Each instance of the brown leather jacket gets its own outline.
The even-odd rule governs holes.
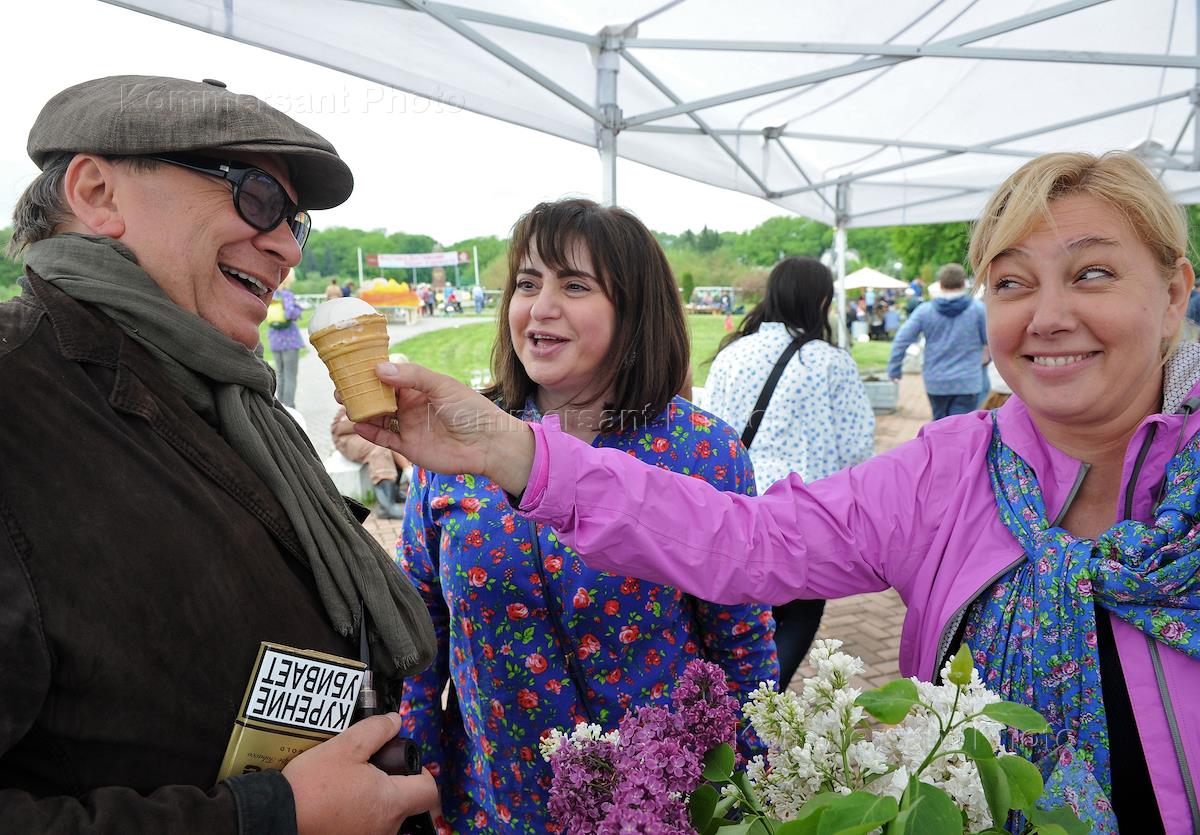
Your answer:
[[[98,312],[30,274],[24,295],[0,305],[0,828],[9,832],[294,833],[294,805],[289,785],[276,771],[246,775],[215,785],[217,771],[261,640],[354,657],[356,649],[331,628],[284,512],[267,488],[208,424],[188,408],[150,355]]]

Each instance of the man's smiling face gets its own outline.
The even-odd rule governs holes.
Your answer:
[[[231,184],[222,179],[163,163],[152,170],[138,170],[128,165],[113,166],[115,195],[125,225],[120,240],[135,253],[141,266],[177,305],[199,315],[228,337],[252,349],[259,343],[259,328],[273,293],[291,268],[298,264],[302,253],[286,221],[266,233],[255,229],[240,217],[233,204]],[[282,183],[294,201],[296,196],[283,161],[275,156],[258,154],[222,154],[265,170]]]

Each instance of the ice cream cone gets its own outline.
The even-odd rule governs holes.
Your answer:
[[[341,397],[350,419],[356,422],[396,411],[395,392],[376,377],[376,364],[388,361],[388,339],[385,316],[372,313],[336,323],[310,334],[310,341],[327,368]]]

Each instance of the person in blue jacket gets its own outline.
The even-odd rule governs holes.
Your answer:
[[[942,292],[937,298],[919,305],[897,333],[888,365],[888,377],[896,382],[901,379],[903,358],[908,347],[924,335],[923,377],[934,420],[951,415],[974,411],[979,399],[981,376],[980,368],[987,343],[985,310],[982,303],[967,294],[965,270],[958,264],[947,264],[939,270],[938,279]]]

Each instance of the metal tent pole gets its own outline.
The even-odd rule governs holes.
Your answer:
[[[848,221],[849,183],[838,183],[836,193],[836,214],[834,238],[835,270],[837,297],[838,324],[837,328],[838,346],[850,350],[850,339],[847,327],[847,314],[845,281],[846,269],[846,253],[847,245],[846,226]]]
[[[1192,165],[1194,169],[1200,170],[1200,68],[1196,72],[1196,85],[1191,92],[1190,101],[1193,107],[1192,118],[1194,132]],[[1194,45],[1194,50],[1197,56],[1200,57],[1200,0],[1197,0],[1195,13],[1196,41]]]
[[[617,137],[622,113],[617,103],[618,74],[620,61],[621,36],[614,26],[612,31],[606,29],[601,33],[602,42],[595,59],[597,107],[602,114],[604,121],[597,124],[597,146],[600,154],[602,181],[602,203],[607,206],[615,206],[617,199]]]

